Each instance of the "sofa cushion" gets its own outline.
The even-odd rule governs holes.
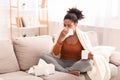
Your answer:
[[[98,40],[97,32],[93,31],[88,31],[86,32],[88,36],[90,39],[92,46],[98,46],[99,43]]]
[[[114,51],[110,57],[110,61],[111,63],[116,65],[119,66],[120,66],[120,52]]]
[[[31,75],[30,75],[25,72],[21,71],[17,71],[15,72],[3,74],[0,75],[0,78],[4,80],[44,80],[42,78]]]
[[[110,64],[111,76],[111,80],[116,80],[118,72],[118,68],[113,64],[110,63],[109,66]]]
[[[14,52],[12,42],[9,40],[3,40],[1,41],[0,42],[0,73],[5,73],[14,71],[18,71],[19,70],[19,66]]]
[[[40,56],[41,53],[48,53],[50,52],[53,45],[52,37],[48,35],[44,35],[40,36],[32,37],[18,38],[13,40],[13,42],[15,50],[16,56],[17,56],[21,71],[22,70],[26,70],[33,66],[34,65],[36,65],[38,63]]]
[[[111,59],[109,59],[111,55],[115,50],[116,48],[112,46],[108,46],[100,45],[101,46],[97,46],[93,47],[94,52],[103,56],[104,56],[108,63],[110,60]]]
[[[118,70],[117,79],[115,80],[120,80],[120,66],[118,66]]]
[[[56,71],[55,74],[52,74],[48,76],[43,76],[42,78],[45,80],[86,80],[84,76],[84,75],[81,74],[79,77],[71,74],[60,72]]]

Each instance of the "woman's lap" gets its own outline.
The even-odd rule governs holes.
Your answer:
[[[60,59],[55,57],[50,54],[45,54],[45,53],[41,55],[42,60],[43,59],[48,63],[53,63],[55,66],[56,70],[66,72],[74,70],[79,70],[81,72],[86,72],[92,68],[92,62],[89,60],[77,60],[79,61],[73,60],[66,60]]]

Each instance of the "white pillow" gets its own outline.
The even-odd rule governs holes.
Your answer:
[[[119,66],[120,66],[120,52],[116,51],[115,52],[114,51],[110,57],[110,61],[111,63],[116,65]]]
[[[115,50],[115,47],[111,46],[97,46],[93,48],[93,53],[94,51],[93,55],[95,53],[96,54],[104,56],[107,61],[109,62],[109,58],[114,50]]]

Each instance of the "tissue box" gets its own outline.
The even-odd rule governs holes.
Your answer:
[[[55,66],[53,64],[49,64],[47,65],[41,66],[43,65],[39,66],[34,66],[34,72],[36,76],[47,75],[49,75],[55,73]]]

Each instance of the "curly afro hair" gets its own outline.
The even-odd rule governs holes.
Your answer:
[[[78,20],[80,20],[84,18],[84,15],[82,13],[82,11],[81,11],[76,8],[72,8],[70,9],[69,7],[69,11],[68,9],[66,16],[65,14],[64,20],[67,19],[69,19],[76,23],[78,23]]]
[[[80,20],[84,18],[84,15],[82,13],[82,11],[81,11],[76,8],[70,8],[72,9],[68,8],[70,9],[67,11],[68,14],[71,13],[75,14],[77,16],[78,20]]]

